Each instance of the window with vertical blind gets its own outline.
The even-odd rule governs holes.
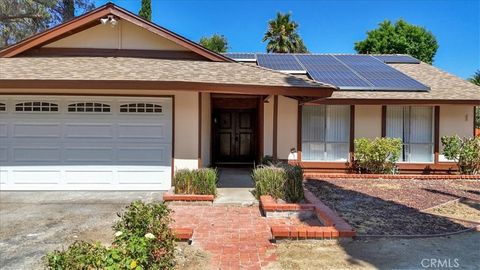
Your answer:
[[[400,161],[407,162],[433,162],[434,158],[434,119],[434,107],[428,106],[387,106],[386,123],[386,136],[393,138],[400,138],[403,143],[402,155]]]
[[[347,161],[349,157],[350,123],[350,105],[306,105],[302,107],[302,160],[309,161]]]

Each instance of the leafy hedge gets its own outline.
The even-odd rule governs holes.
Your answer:
[[[269,195],[277,199],[281,199],[290,202],[296,202],[300,201],[304,198],[303,185],[303,171],[301,167],[296,165],[295,166],[286,164],[279,164],[275,165],[261,165],[254,169],[252,173],[252,177],[255,183],[255,195],[257,199],[262,195]]]
[[[177,194],[186,194],[209,195],[217,195],[217,184],[218,178],[216,170],[211,168],[203,168],[201,169],[196,169],[192,170],[186,169],[176,170],[174,178],[174,192]]]
[[[82,241],[77,241],[64,250],[56,250],[47,254],[44,259],[46,269],[103,269],[107,270],[126,269],[133,269],[137,270],[148,269],[174,269],[175,264],[174,257],[175,243],[173,234],[169,228],[171,222],[170,211],[163,203],[144,203],[140,201],[135,201],[130,204],[124,213],[118,214],[120,219],[113,227],[116,231],[114,241],[110,247],[106,247],[97,242],[93,243]]]
[[[457,136],[445,136],[441,138],[442,143],[444,146],[443,153],[446,158],[453,161],[457,162],[458,167],[460,173],[465,174],[480,174],[480,137],[476,137],[470,138],[469,137],[461,138]]]
[[[355,165],[360,173],[388,174],[392,174],[396,172],[396,163],[400,156],[402,148],[402,140],[395,138],[376,138],[372,140],[365,138],[355,139]]]

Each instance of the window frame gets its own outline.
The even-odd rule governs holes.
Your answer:
[[[1,102],[0,101],[0,113],[7,113],[8,111],[8,107],[7,103]],[[2,107],[3,109],[2,111],[1,109]]]
[[[13,112],[22,114],[23,113],[40,113],[44,114],[53,113],[60,113],[61,107],[61,106],[58,101],[53,101],[23,100],[19,100],[14,102],[13,108]],[[25,110],[25,108],[31,108],[31,110]],[[34,110],[34,108],[40,108],[40,110]],[[50,110],[43,110],[43,108],[47,108]],[[39,105],[35,105],[35,103],[39,103]],[[22,110],[18,110],[18,108],[22,108]],[[52,108],[56,108],[56,110],[52,110]],[[27,105],[30,103],[32,105]]]
[[[351,121],[355,119],[351,119],[351,113],[352,107],[349,105],[320,104],[316,105],[302,105],[301,114],[302,127],[300,140],[302,148],[301,162],[312,162],[335,163],[342,163],[349,162],[351,155],[350,151],[351,135]],[[327,140],[327,133],[328,117],[327,113],[328,107],[345,107],[347,110],[346,136],[346,140],[341,142],[337,141]],[[323,121],[323,134],[319,137],[324,139],[322,141],[308,140],[308,141],[304,139],[304,133],[303,129],[305,124],[304,121],[304,107],[316,106],[323,107],[325,112],[321,121]],[[327,156],[327,149],[328,145],[344,145],[347,150],[347,154],[344,158],[340,159],[305,159],[304,143],[317,143],[322,145],[323,151],[323,156]]]
[[[66,106],[66,113],[71,114],[112,114],[113,108],[112,104],[106,102],[100,101],[71,101],[73,102],[68,102]],[[88,104],[90,103],[92,104],[91,109],[92,107],[92,111],[87,111],[87,104]],[[95,111],[97,103],[98,104],[102,105],[99,107],[101,111]],[[78,110],[80,104],[81,106],[83,103],[83,111]],[[70,111],[71,108],[75,108],[75,111]],[[103,111],[103,110],[107,108],[108,108],[108,111]]]
[[[419,108],[429,108],[431,113],[430,126],[431,124],[431,143],[414,143],[410,142],[406,143],[404,141],[406,134],[404,125],[402,131],[404,138],[400,138],[402,141],[402,150],[400,158],[397,162],[399,164],[435,164],[435,106],[423,105],[416,105],[418,106],[410,105],[386,105],[385,123],[385,137],[390,138],[387,134],[388,132],[388,108],[396,107],[400,107],[404,110],[408,108],[409,111],[408,116],[409,117],[408,122],[410,125],[407,130],[408,130],[408,137],[411,137],[411,128],[412,108],[416,107]],[[432,161],[411,161],[411,145],[429,145],[431,150],[430,156]],[[405,114],[403,111],[402,122],[405,123]],[[398,137],[393,137],[394,138]]]
[[[157,103],[147,102],[123,102],[118,105],[120,106],[119,107],[118,112],[121,114],[126,114],[135,115],[139,114],[144,115],[160,115],[164,114],[164,112],[163,105]],[[148,105],[152,105],[152,107],[151,107],[153,111],[149,112],[145,111],[148,109]],[[141,109],[145,110],[144,112],[140,112],[137,110]],[[139,104],[143,104],[144,106],[143,105],[140,109]],[[136,111],[131,111],[134,107]],[[126,109],[128,111],[122,111],[122,109]],[[159,109],[160,111],[158,112],[155,110]],[[136,106],[131,106],[134,105]]]

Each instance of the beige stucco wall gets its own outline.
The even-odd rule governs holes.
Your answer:
[[[283,96],[279,96],[278,101],[279,101],[278,108],[278,124],[277,147],[278,159],[287,159],[290,152],[292,148],[297,148],[297,127],[298,101],[294,99],[288,98]]]
[[[273,152],[273,119],[273,115],[274,99],[272,96],[268,101],[268,103],[264,103],[264,124],[263,122],[264,130],[264,147],[263,151],[265,156],[272,156]]]
[[[43,47],[80,48],[90,48],[113,49],[133,49],[156,50],[166,50],[183,51],[187,49],[132,23],[125,21],[120,21],[116,26],[112,28],[111,24],[101,24],[85,30],[52,43],[46,45]]]
[[[473,135],[474,116],[473,111],[474,106],[464,105],[440,105],[440,126],[439,128],[440,138],[443,136],[448,136],[457,135],[461,137],[472,137]],[[439,161],[446,161],[442,154],[443,147],[442,143],[440,141],[440,152]]]
[[[372,138],[381,137],[382,113],[382,105],[355,105],[355,131],[354,129],[355,138]]]
[[[210,166],[211,158],[210,154],[211,142],[211,104],[210,93],[202,93],[202,145],[201,150],[202,148],[202,153],[201,158],[203,167],[207,167]]]

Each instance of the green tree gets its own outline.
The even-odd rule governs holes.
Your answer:
[[[141,8],[139,12],[139,16],[149,21],[151,21],[152,10],[151,9],[151,0],[142,0],[141,3]]]
[[[268,21],[268,29],[264,36],[262,41],[264,42],[268,41],[266,48],[267,52],[282,53],[307,53],[308,51],[304,43],[297,30],[299,25],[294,21],[290,19],[291,13],[283,14],[277,11],[276,18]]]
[[[219,53],[224,53],[227,51],[228,47],[228,41],[223,35],[215,34],[210,37],[206,37],[206,36],[202,37],[199,42],[202,46],[212,51]]]
[[[388,19],[380,23],[378,28],[367,32],[367,38],[362,41],[356,42],[354,48],[358,53],[387,54],[407,54],[427,63],[431,64],[439,46],[438,45],[435,36],[429,31],[423,27],[410,24],[402,19],[393,24]]]
[[[94,8],[93,0],[9,0],[7,1],[0,1],[0,48],[17,42],[44,30],[48,28],[69,20],[75,17],[75,13],[80,14],[90,10]]]
[[[472,77],[468,79],[470,82],[476,85],[480,86],[480,70],[477,70]]]

